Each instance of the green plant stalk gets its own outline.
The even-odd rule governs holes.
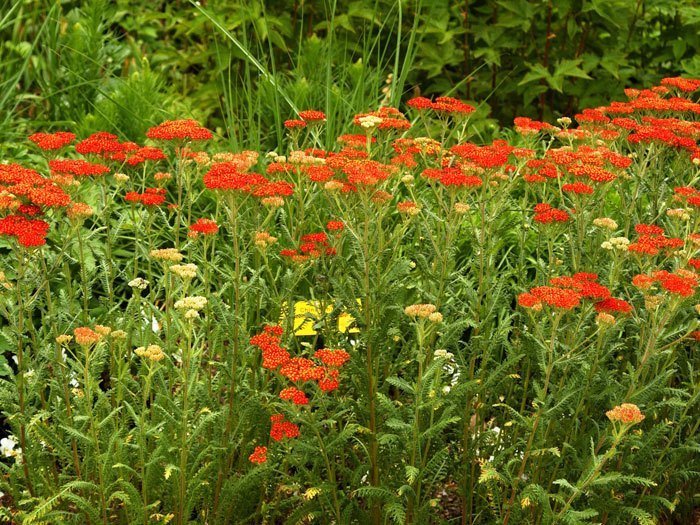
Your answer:
[[[372,337],[369,333],[366,339],[366,368],[368,384],[369,419],[370,441],[369,451],[370,457],[370,482],[373,487],[380,487],[380,475],[377,430],[376,393],[375,360]],[[381,249],[373,252],[370,243],[371,208],[368,203],[368,197],[363,191],[362,198],[364,217],[364,223],[362,239],[363,263],[363,288],[364,302],[363,306],[365,329],[370,333],[373,321],[372,310],[374,306],[373,300],[370,258],[373,253],[381,253]],[[381,510],[378,501],[371,501],[371,521],[373,525],[379,525],[381,521]]]
[[[30,471],[28,459],[28,450],[26,444],[26,403],[25,380],[26,366],[25,366],[23,337],[24,337],[25,312],[22,283],[25,276],[26,267],[24,261],[25,252],[21,247],[17,251],[17,283],[15,287],[17,291],[18,316],[17,323],[18,340],[17,345],[17,363],[18,367],[17,382],[18,396],[20,415],[20,446],[22,449],[22,467],[27,487],[32,497],[35,495],[33,486],[30,475]]]
[[[81,283],[83,306],[82,317],[84,325],[87,325],[89,318],[89,308],[88,304],[89,290],[89,286],[86,269],[85,262],[84,246],[82,234],[82,229],[79,225],[76,229],[79,251],[79,259],[80,267]]]
[[[619,431],[614,431],[613,436],[613,443],[610,448],[596,464],[593,470],[581,483],[577,484],[576,489],[566,501],[563,508],[557,514],[554,520],[554,524],[560,521],[569,509],[577,497],[592,483],[598,478],[604,465],[615,455],[617,447],[621,441],[629,426],[624,424]]]
[[[55,365],[60,371],[56,377],[62,387],[63,395],[66,406],[66,415],[71,424],[73,423],[72,412],[72,407],[70,399],[69,382],[66,378],[64,361],[62,353],[62,347],[54,341],[54,346],[55,350],[54,355]],[[51,320],[52,325],[51,332],[51,337],[55,339],[56,334],[55,321],[55,315],[51,293],[48,267],[47,267],[45,254],[42,250],[42,255],[41,259],[43,272],[46,277],[45,285],[46,295],[46,301],[48,312],[48,316]],[[78,478],[81,478],[80,460],[78,456],[77,443],[74,437],[71,437],[71,445],[73,464]]]
[[[92,384],[90,374],[90,360],[91,346],[87,345],[83,347],[85,354],[85,359],[83,373],[84,387],[85,391],[86,407],[89,413],[89,423],[90,431],[96,455],[96,466],[98,478],[100,502],[100,508],[104,525],[108,525],[107,508],[105,493],[105,486],[103,476],[100,445],[99,440],[98,426],[96,422],[92,405]]]
[[[241,249],[238,234],[238,216],[240,204],[236,195],[229,195],[228,207],[230,214],[229,218],[232,236],[234,257],[233,294],[233,316],[234,320],[233,327],[233,340],[230,367],[230,383],[227,405],[227,414],[225,430],[222,436],[222,447],[225,448],[233,429],[236,394],[238,362],[240,341],[240,306],[241,294],[240,283],[241,279],[240,270]],[[223,462],[220,466],[215,487],[213,510],[215,516],[218,509],[220,494],[226,470],[232,468],[233,454],[227,456],[225,469]]]
[[[148,504],[148,479],[146,469],[146,452],[148,449],[148,439],[146,429],[148,410],[148,399],[150,395],[151,381],[154,363],[148,362],[148,371],[145,382],[144,390],[142,396],[142,404],[139,424],[140,434],[140,440],[139,451],[141,467],[141,490],[144,513],[144,525],[149,525],[149,517],[147,512]]]
[[[188,438],[189,408],[189,390],[193,324],[192,320],[187,320],[186,344],[182,357],[182,411],[180,425],[180,446],[178,496],[178,509],[176,523],[180,525],[186,524],[190,520],[186,517],[187,507],[187,466],[189,454]]]
[[[109,303],[110,307],[114,304],[114,293],[113,289],[114,285],[114,275],[112,253],[111,218],[111,203],[114,199],[108,199],[107,194],[107,184],[106,177],[102,177],[100,187],[104,217],[105,229],[105,255],[107,267],[107,282]]]
[[[554,364],[554,350],[558,326],[564,312],[557,312],[553,321],[548,356],[548,362],[543,389],[543,398],[538,408],[523,456],[517,475],[513,482],[513,486],[511,494],[508,501],[506,514],[504,518],[503,525],[507,525],[511,515],[517,493],[517,488],[520,480],[525,471],[526,465],[530,455],[534,441],[545,405]]]
[[[417,456],[420,445],[419,441],[421,428],[420,421],[420,407],[422,400],[423,358],[423,346],[424,332],[423,321],[419,320],[416,324],[416,330],[418,346],[418,373],[415,386],[414,413],[411,447],[411,458],[410,463],[412,467],[416,467],[418,460]],[[406,517],[406,525],[414,523],[414,508],[420,502],[417,501],[417,492],[419,483],[417,479],[416,482],[412,483],[415,496],[409,496]]]

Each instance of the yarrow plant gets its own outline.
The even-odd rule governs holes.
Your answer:
[[[452,97],[414,97],[402,109],[384,106],[358,113],[339,137],[329,135],[333,115],[307,108],[283,122],[287,138],[274,152],[229,151],[214,133],[192,119],[169,120],[149,129],[142,145],[102,131],[82,138],[72,131],[37,131],[29,137],[32,163],[0,163],[0,315],[0,395],[4,424],[0,438],[0,522],[85,524],[186,523],[616,524],[691,523],[698,490],[698,345],[700,341],[700,164],[700,80],[669,77],[651,89],[627,90],[627,98],[548,123],[519,116],[507,135],[484,144],[478,106]]]

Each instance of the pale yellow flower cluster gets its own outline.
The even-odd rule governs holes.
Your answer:
[[[290,152],[288,159],[287,159],[289,163],[293,164],[308,165],[322,165],[326,163],[325,159],[309,155],[305,152],[300,150],[295,150]]]
[[[441,323],[443,319],[442,313],[437,312],[437,307],[432,304],[415,304],[409,306],[404,309],[405,314],[411,317],[417,318],[428,319],[435,323]]]
[[[365,129],[372,129],[378,126],[383,122],[382,118],[372,115],[368,115],[358,119],[360,126]]]
[[[128,284],[131,287],[140,290],[145,290],[148,286],[150,283],[146,280],[140,277],[131,280]]]
[[[600,217],[602,218],[597,218],[593,220],[593,225],[597,227],[607,229],[613,231],[618,228],[618,223],[614,220],[610,218],[604,217]]]
[[[202,310],[206,305],[208,301],[205,297],[201,296],[189,296],[179,300],[175,304],[175,309],[189,309]]]
[[[254,242],[257,247],[263,250],[276,243],[278,238],[271,235],[267,232],[255,232],[255,238]]]
[[[169,267],[170,270],[181,278],[184,279],[192,279],[196,277],[198,268],[196,264],[190,263],[186,263],[188,264],[173,265]]]
[[[162,349],[159,345],[152,344],[145,347],[139,347],[134,350],[135,354],[142,358],[147,359],[153,362],[157,362],[162,360],[165,356]]]
[[[13,288],[13,284],[8,281],[4,272],[0,271],[0,286],[1,286],[6,289],[11,289]]]
[[[155,249],[150,252],[150,256],[155,259],[160,260],[172,262],[180,262],[185,256],[175,248],[166,248],[164,249]]]
[[[469,204],[460,202],[458,202],[454,204],[454,208],[455,212],[459,215],[463,215],[469,212],[471,208]]]
[[[177,310],[185,310],[185,318],[189,320],[199,318],[199,311],[203,309],[208,302],[206,298],[201,296],[191,296],[178,300],[174,305]]]
[[[687,209],[681,208],[677,208],[673,209],[668,209],[666,213],[667,216],[673,218],[677,218],[683,221],[687,221],[690,220],[690,214]]]
[[[63,334],[56,337],[56,342],[61,345],[67,345],[73,340],[73,336],[72,336],[68,334]]]
[[[628,251],[630,240],[625,237],[614,237],[606,241],[601,244],[601,248],[608,250],[624,251]]]

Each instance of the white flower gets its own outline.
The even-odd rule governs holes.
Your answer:
[[[176,309],[193,310],[199,311],[203,309],[206,305],[208,301],[205,297],[199,296],[189,296],[177,301],[174,306]]]
[[[14,450],[18,443],[14,440],[14,436],[10,436],[0,439],[0,453],[5,457],[13,457],[17,456],[21,453],[21,449]]]
[[[367,129],[371,129],[376,127],[383,122],[383,119],[379,117],[371,115],[367,115],[358,119],[358,121],[363,128]]]
[[[129,282],[128,285],[133,288],[140,290],[145,290],[148,286],[150,284],[149,281],[142,278],[141,277],[137,277]]]

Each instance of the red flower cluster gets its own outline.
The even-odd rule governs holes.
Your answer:
[[[436,180],[446,187],[465,188],[471,188],[480,187],[482,184],[482,180],[479,176],[465,174],[460,168],[452,167],[447,167],[442,169],[432,168],[428,168],[422,172],[422,176],[432,180]]]
[[[672,250],[684,247],[684,241],[679,238],[672,238],[666,237],[664,229],[656,225],[638,224],[634,228],[638,236],[635,242],[629,244],[628,250],[636,253],[655,256],[663,249]]]
[[[326,120],[326,116],[324,112],[316,110],[304,110],[299,113],[299,117],[302,121],[307,122],[321,122]]]
[[[530,153],[526,150],[518,150],[503,140],[496,140],[490,145],[480,146],[470,143],[459,144],[450,148],[450,152],[462,159],[468,160],[478,167],[485,169],[492,169],[501,168],[506,165],[511,154],[517,155],[520,154],[528,155]]]
[[[136,203],[140,203],[146,206],[161,206],[165,201],[166,190],[163,188],[148,188],[142,193],[134,192],[136,191],[127,192],[124,199],[128,202]]]
[[[567,222],[570,217],[569,213],[564,210],[555,208],[546,203],[539,203],[534,208],[534,221],[544,224]]]
[[[33,142],[41,149],[46,151],[57,150],[62,148],[74,141],[76,137],[73,133],[61,131],[53,133],[35,133],[29,136],[29,140]]]
[[[328,235],[324,232],[308,234],[302,236],[300,245],[298,249],[285,249],[280,251],[280,255],[290,258],[295,262],[304,262],[312,258],[315,259],[324,256],[332,256],[336,255],[336,250],[330,245]]]
[[[51,173],[64,175],[85,176],[94,176],[103,175],[111,170],[103,164],[93,163],[80,159],[55,159],[48,162]]]
[[[348,353],[342,350],[321,349],[313,356],[323,364],[319,366],[314,360],[302,357],[291,357],[288,351],[280,345],[282,333],[282,327],[269,325],[264,327],[263,332],[252,337],[250,341],[251,345],[258,347],[262,352],[263,361],[262,366],[267,369],[278,370],[281,375],[294,383],[312,381],[316,381],[321,390],[329,392],[338,388],[339,369],[345,364],[350,357]],[[283,399],[301,399],[299,389],[284,389]]]
[[[631,304],[624,300],[616,298],[609,297],[599,302],[595,303],[594,307],[598,312],[611,313],[627,313],[631,312],[633,308]]]
[[[192,237],[196,237],[201,234],[207,236],[216,234],[219,230],[217,223],[213,220],[205,218],[199,218],[197,221],[189,226],[189,231],[188,236]]]
[[[538,121],[525,117],[515,117],[514,122],[515,128],[517,132],[524,135],[537,134],[543,131],[553,131],[559,129],[548,123]]]
[[[669,87],[673,87],[685,92],[692,92],[700,89],[700,79],[690,79],[678,77],[671,78],[666,78],[662,79],[661,84]]]
[[[256,446],[253,453],[249,457],[249,461],[256,464],[261,464],[267,462],[267,447],[263,446]]]
[[[263,204],[267,205],[282,206],[284,197],[292,196],[295,187],[290,183],[285,181],[271,181],[262,175],[241,170],[240,164],[236,162],[222,162],[213,164],[209,170],[204,176],[203,180],[205,187],[212,190],[233,191],[250,194],[261,199]]]
[[[285,128],[290,129],[305,128],[307,125],[306,121],[298,119],[292,119],[290,120],[285,120],[284,123]]]
[[[147,131],[146,136],[151,139],[156,140],[174,141],[175,140],[210,140],[214,135],[207,129],[202,126],[196,121],[192,119],[183,119],[181,120],[174,120],[166,121],[154,127],[152,127]]]
[[[345,226],[343,222],[341,221],[328,221],[326,225],[326,229],[330,231],[340,231],[344,230]]]
[[[299,427],[295,424],[285,420],[285,416],[282,414],[277,414],[270,416],[271,425],[270,436],[274,441],[279,441],[285,438],[294,438],[300,436]]]
[[[644,291],[649,289],[654,283],[658,283],[667,292],[684,297],[688,297],[694,294],[700,282],[698,275],[693,272],[685,270],[678,270],[674,273],[663,270],[652,272],[651,275],[640,274],[635,276],[632,281],[634,285]]]
[[[423,110],[432,110],[441,113],[449,114],[455,116],[462,116],[467,115],[475,111],[474,107],[467,103],[451,97],[437,97],[434,102],[425,97],[416,97],[411,99],[407,103],[408,106],[420,111]]]
[[[598,275],[589,273],[578,273],[569,277],[567,276],[552,278],[549,286],[541,286],[533,288],[528,292],[520,294],[517,299],[518,303],[523,307],[535,310],[541,310],[544,305],[565,310],[569,310],[579,306],[582,299],[590,299],[596,301],[602,311],[609,311],[616,306],[621,307],[621,303],[617,303],[617,298],[609,302],[611,294],[608,288],[598,283]]]
[[[32,247],[41,246],[46,243],[45,239],[49,229],[49,224],[42,220],[36,219],[30,219],[21,215],[10,215],[0,219],[0,235],[16,237],[19,244],[25,247]]]
[[[282,390],[279,395],[280,399],[285,400],[291,401],[297,405],[306,405],[310,402],[308,398],[304,392],[296,387],[289,387]]]
[[[362,125],[362,120],[366,117],[375,117],[380,119],[380,121],[376,127],[381,130],[408,130],[411,126],[410,121],[397,109],[389,107],[381,107],[376,111],[355,115],[353,121],[355,125],[360,126]]]
[[[32,204],[44,208],[66,207],[70,204],[71,200],[68,194],[61,189],[56,183],[42,176],[35,171],[16,164],[0,164],[0,193],[6,197],[0,200],[0,208],[8,208],[13,209],[22,204]]]

